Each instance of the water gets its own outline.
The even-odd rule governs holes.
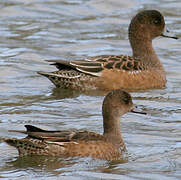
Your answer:
[[[168,28],[181,38],[181,2],[177,0],[173,1],[157,0],[144,1],[134,0],[121,1],[113,0],[102,1],[98,0],[27,0],[1,0],[0,5],[0,77],[0,137],[14,137],[21,138],[25,136],[15,133],[9,133],[7,129],[24,129],[24,124],[32,124],[42,128],[55,130],[73,128],[90,130],[102,133],[102,126],[101,107],[103,96],[80,94],[76,92],[57,90],[49,80],[37,74],[36,71],[51,71],[56,69],[43,60],[50,59],[78,59],[84,57],[109,54],[131,54],[127,33],[128,25],[132,16],[140,9],[158,9],[164,14]],[[181,95],[180,91],[181,81],[181,40],[158,38],[154,42],[154,46],[159,57],[163,63],[167,73],[167,87],[162,90],[151,90],[132,94],[135,104],[139,105],[149,115],[137,115],[129,113],[122,118],[122,130],[129,154],[129,162],[109,162],[84,158],[57,159],[45,157],[38,158],[34,157],[18,158],[17,150],[4,143],[0,143],[0,178],[9,179],[76,179],[152,179],[181,179],[181,139]]]

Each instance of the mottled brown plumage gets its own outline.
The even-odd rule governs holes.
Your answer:
[[[122,158],[126,152],[126,148],[124,142],[122,138],[120,126],[120,117],[126,113],[132,111],[133,113],[133,105],[131,97],[127,92],[120,90],[115,90],[107,94],[104,100],[102,108],[104,133],[102,135],[94,132],[84,131],[48,131],[29,125],[25,126],[28,131],[12,131],[17,132],[24,133],[28,135],[25,139],[14,139],[16,138],[4,139],[8,144],[14,146],[18,149],[20,156],[29,155],[44,155],[64,157],[71,157],[76,156],[97,158],[107,160],[114,160]]]
[[[58,71],[49,73],[45,72],[37,72],[40,74],[47,77],[54,83],[56,87],[66,88],[78,90],[92,90],[96,89],[107,90],[120,89],[120,88],[132,91],[137,90],[141,90],[157,88],[161,88],[165,87],[166,83],[166,78],[164,69],[152,46],[152,40],[158,36],[169,37],[163,34],[165,25],[164,19],[162,15],[158,11],[154,10],[144,10],[146,11],[139,12],[131,21],[129,28],[129,39],[133,52],[133,56],[132,56],[119,55],[121,56],[111,55],[91,57],[84,60],[74,61],[52,60],[48,60],[59,69]],[[175,38],[174,36],[169,38]]]

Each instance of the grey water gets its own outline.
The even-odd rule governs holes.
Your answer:
[[[122,54],[131,55],[131,49],[128,40],[127,30],[131,18],[139,11],[145,9],[156,9],[162,12],[169,30],[181,38],[181,2],[177,0],[129,0],[125,1],[111,0],[27,0],[0,0],[0,138],[7,137],[23,138],[24,136],[20,134],[8,132],[9,128],[23,130],[25,124],[35,125],[42,128],[54,130],[74,128],[85,129],[102,133],[102,121],[101,108],[103,95],[92,95],[58,89],[47,79],[37,74],[36,71],[52,71],[56,69],[44,60],[51,59],[62,59],[67,60],[84,58],[90,56],[113,54],[117,55]],[[9,179],[112,179],[160,179],[164,180],[171,179],[181,179],[181,56],[181,40],[177,40],[162,38],[156,38],[153,43],[156,51],[163,64],[167,74],[167,87],[163,89],[131,93],[135,104],[149,114],[145,115],[137,115],[129,113],[123,117],[121,123],[123,136],[129,153],[129,161],[124,163],[120,162],[109,162],[87,158],[78,158],[62,159],[47,157],[30,157],[18,158],[17,150],[0,141],[0,178]]]

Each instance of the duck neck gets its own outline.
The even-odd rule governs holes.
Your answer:
[[[118,144],[123,141],[121,134],[120,121],[120,116],[115,116],[115,114],[114,114],[109,112],[108,114],[104,114],[103,117],[104,118],[103,123],[104,131],[104,135],[106,138],[108,140],[116,144]]]
[[[141,61],[143,65],[146,65],[156,67],[162,67],[162,65],[154,50],[152,45],[152,41],[153,37],[151,37],[148,29],[146,29],[140,25],[137,25],[140,23],[137,23],[138,19],[136,18],[135,18],[129,27],[129,39],[132,49],[133,53],[133,57]]]
[[[154,67],[158,67],[162,66],[162,64],[156,54],[154,48],[153,50],[152,41],[151,39],[138,39],[135,37],[136,38],[132,38],[134,37],[130,38],[130,42],[133,52],[133,57],[140,60],[144,65],[148,65]]]

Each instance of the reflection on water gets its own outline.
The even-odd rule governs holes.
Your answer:
[[[79,59],[84,57],[111,54],[125,54],[132,55],[127,34],[128,25],[132,16],[140,9],[156,9],[161,11],[165,17],[168,29],[181,37],[181,14],[180,10],[181,4],[179,0],[171,1],[156,0],[146,1],[131,0],[125,1],[110,0],[106,1],[94,0],[53,0],[41,1],[6,0],[0,2],[0,31],[1,35],[0,43],[0,138],[11,137],[23,138],[21,134],[7,132],[10,129],[24,129],[24,124],[30,124],[52,130],[73,128],[90,130],[102,133],[102,125],[101,108],[103,97],[107,92],[89,92],[85,93],[68,91],[55,88],[48,79],[42,77],[35,72],[40,71],[53,71],[55,67],[51,66],[44,60],[49,59]],[[16,150],[1,142],[0,147],[0,178],[40,178],[85,179],[163,179],[180,179],[181,167],[180,159],[181,149],[181,123],[181,95],[180,91],[181,81],[181,67],[180,40],[159,38],[153,43],[157,53],[163,63],[167,73],[167,88],[159,90],[152,90],[132,93],[135,103],[149,115],[137,115],[129,113],[122,118],[122,130],[129,154],[129,162],[108,162],[84,158],[66,159],[59,159],[44,157],[27,157],[19,158]]]

